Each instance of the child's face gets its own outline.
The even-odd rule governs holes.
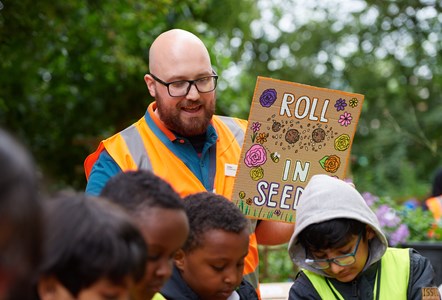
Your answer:
[[[89,287],[81,290],[77,297],[75,297],[56,279],[51,277],[49,278],[45,278],[40,280],[38,287],[39,298],[42,300],[130,300],[129,291],[129,287],[132,281],[128,279],[124,283],[116,285],[107,279],[100,279]]]
[[[358,245],[358,239],[359,235],[353,235],[351,240],[345,245],[339,248],[316,251],[312,252],[313,257],[316,259],[330,259],[347,254],[352,253],[356,250],[355,257],[354,255],[355,261],[353,264],[346,266],[341,266],[333,262],[330,262],[330,267],[322,271],[341,282],[349,282],[356,278],[358,274],[362,271],[366,263],[368,256],[369,251],[368,240],[373,233],[371,231],[367,231],[367,233],[360,240]]]
[[[137,290],[133,293],[133,297],[138,300],[143,300],[152,298],[155,293],[159,292],[163,285],[172,274],[173,261],[175,253],[183,246],[187,238],[189,230],[188,220],[185,211],[174,209],[167,209],[154,207],[149,208],[147,212],[141,214],[137,219],[137,223],[144,238],[148,245],[148,259],[145,276],[137,285]]]
[[[193,291],[202,299],[210,299],[214,300],[221,299],[227,299],[230,295],[239,285],[242,280],[244,265],[244,259],[248,252],[249,237],[247,228],[240,233],[227,232],[223,230],[211,230],[205,233],[202,237],[201,246],[188,253],[180,252],[179,258],[176,260],[176,264],[183,278]]]

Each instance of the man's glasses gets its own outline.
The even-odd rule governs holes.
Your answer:
[[[305,263],[311,266],[316,269],[323,270],[329,268],[332,262],[340,266],[348,266],[354,264],[356,259],[355,258],[356,253],[362,236],[362,231],[359,235],[357,242],[354,249],[351,253],[336,257],[328,259],[307,259],[306,258]]]
[[[195,86],[199,93],[207,93],[212,91],[216,89],[218,76],[213,71],[213,75],[204,77],[194,80],[182,80],[169,82],[165,82],[157,77],[151,73],[150,74],[154,80],[158,82],[167,87],[168,92],[171,97],[182,97],[187,95],[190,90],[192,85],[196,85]]]

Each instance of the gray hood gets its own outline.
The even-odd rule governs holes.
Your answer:
[[[367,263],[365,269],[380,259],[386,250],[388,243],[385,236],[382,231],[376,216],[368,206],[363,198],[357,190],[349,184],[343,181],[327,175],[314,175],[304,190],[297,207],[295,229],[289,243],[288,250],[290,256],[293,262],[301,268],[310,270],[321,275],[327,276],[324,272],[316,269],[306,264],[305,261],[306,257],[304,248],[297,242],[299,233],[309,225],[338,218],[343,218],[354,219],[369,225],[377,235],[370,242],[369,258]]]

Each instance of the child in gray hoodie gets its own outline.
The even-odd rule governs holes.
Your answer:
[[[302,269],[298,275],[289,292],[289,299],[422,299],[427,294],[435,294],[438,298],[438,289],[433,287],[434,272],[428,259],[422,256],[413,249],[402,249],[390,248],[376,217],[357,190],[349,184],[341,180],[325,175],[314,175],[306,187],[297,208],[295,230],[290,241],[288,249],[292,261]]]

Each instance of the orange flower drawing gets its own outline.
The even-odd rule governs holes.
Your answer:
[[[333,173],[335,173],[339,168],[341,163],[339,157],[335,155],[331,155],[329,156],[324,156],[319,162],[323,169],[328,172]]]
[[[256,142],[260,144],[265,144],[263,143],[267,142],[267,137],[270,135],[267,133],[259,133],[256,139]]]

